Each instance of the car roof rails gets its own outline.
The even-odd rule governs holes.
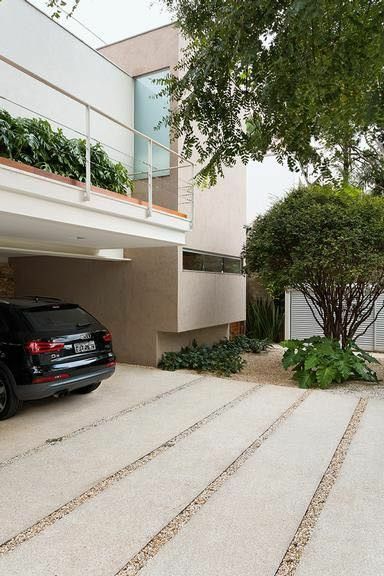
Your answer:
[[[21,296],[14,299],[19,299],[24,300],[29,299],[39,303],[40,300],[44,301],[63,302],[63,300],[59,298],[50,297],[38,295],[28,295],[24,296]]]

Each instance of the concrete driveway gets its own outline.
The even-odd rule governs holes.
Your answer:
[[[383,574],[384,556],[384,401],[316,391],[309,393],[296,389],[201,376],[184,372],[170,373],[130,366],[119,366],[117,374],[93,394],[29,404],[14,419],[0,423],[0,574],[6,576],[283,576],[376,576]]]

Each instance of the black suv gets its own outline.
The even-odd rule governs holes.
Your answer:
[[[109,378],[114,373],[116,360],[112,349],[112,338],[110,332],[80,306],[55,299],[39,297],[26,297],[0,300],[0,421],[13,416],[23,401],[44,398],[57,394],[61,395],[75,390],[80,393],[87,393],[97,389],[102,380]]]

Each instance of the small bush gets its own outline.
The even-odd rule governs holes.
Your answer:
[[[158,366],[164,370],[174,371],[178,369],[190,369],[202,372],[211,372],[227,376],[234,373],[240,372],[245,364],[245,360],[241,356],[241,352],[259,352],[266,349],[270,343],[266,341],[259,341],[243,336],[238,336],[231,340],[223,340],[211,346],[198,345],[195,340],[191,346],[185,347],[178,352],[168,352],[164,353]]]
[[[369,382],[378,382],[377,375],[366,363],[379,363],[376,359],[359,348],[354,341],[348,342],[346,348],[341,348],[339,342],[325,337],[313,337],[302,341],[298,340],[290,340],[282,342],[282,346],[286,348],[282,361],[285,369],[293,366],[294,378],[301,388],[310,388],[314,387],[327,388],[333,383],[339,383],[349,380],[363,380]]]
[[[260,339],[267,339],[273,342],[278,342],[283,338],[284,320],[284,312],[281,304],[278,302],[264,298],[258,298],[247,305],[247,333],[251,338]]]

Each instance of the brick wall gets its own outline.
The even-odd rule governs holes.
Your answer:
[[[10,265],[6,264],[0,264],[0,297],[13,296],[15,291],[14,270]]]

